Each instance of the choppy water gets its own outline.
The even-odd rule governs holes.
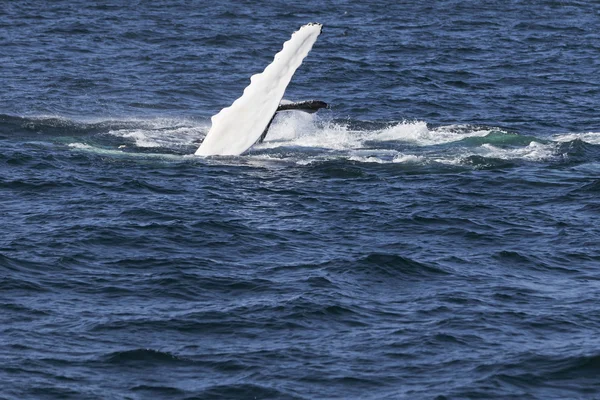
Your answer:
[[[111,2],[105,5],[81,1],[0,3],[0,398],[89,399],[193,399],[454,398],[600,399],[600,112],[600,7],[597,2],[568,1],[508,2],[371,2],[295,2]],[[278,116],[265,142],[240,157],[197,158],[192,155],[210,127],[210,117],[238,97],[252,74],[262,71],[294,30],[310,20],[324,23],[324,32],[288,88],[286,99],[323,99],[333,106],[313,116],[293,113]]]

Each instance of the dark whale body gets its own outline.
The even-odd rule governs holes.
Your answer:
[[[314,100],[307,100],[309,101],[296,102],[281,104],[278,107],[275,113],[269,122],[267,126],[259,138],[256,143],[262,143],[266,136],[270,126],[278,112],[283,111],[293,110],[297,110],[309,113],[313,113],[317,112],[320,108],[329,108],[328,104],[322,101]]]

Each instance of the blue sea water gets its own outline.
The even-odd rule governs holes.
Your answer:
[[[508,399],[600,399],[600,4],[595,1],[314,1],[52,1],[0,1],[0,399]],[[294,30],[311,20],[324,24],[323,32],[284,96],[289,100],[320,99],[332,106],[313,115],[289,112],[277,116],[266,141],[240,156],[199,158],[192,155],[210,128],[210,117],[240,96],[251,75],[262,71]]]

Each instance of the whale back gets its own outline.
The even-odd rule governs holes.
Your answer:
[[[221,155],[238,155],[246,151],[259,139],[274,115],[293,75],[311,49],[321,32],[322,25],[317,23],[311,23],[303,26],[292,35],[291,39],[284,43],[282,50],[275,55],[272,63],[268,65],[262,73],[254,75],[250,78],[251,83],[244,90],[243,95],[211,118],[212,125],[207,135],[195,154],[200,156]]]

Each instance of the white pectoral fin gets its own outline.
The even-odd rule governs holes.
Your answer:
[[[263,72],[252,76],[250,85],[246,87],[241,97],[234,101],[232,105],[223,109],[211,118],[212,126],[201,145],[195,154],[200,156],[221,155],[238,155],[249,149],[261,136],[276,112],[287,87],[295,72],[309,52],[321,32],[322,25],[317,23],[311,23],[303,26],[292,35],[291,39],[284,43],[282,50],[276,54],[272,63],[267,66]]]

